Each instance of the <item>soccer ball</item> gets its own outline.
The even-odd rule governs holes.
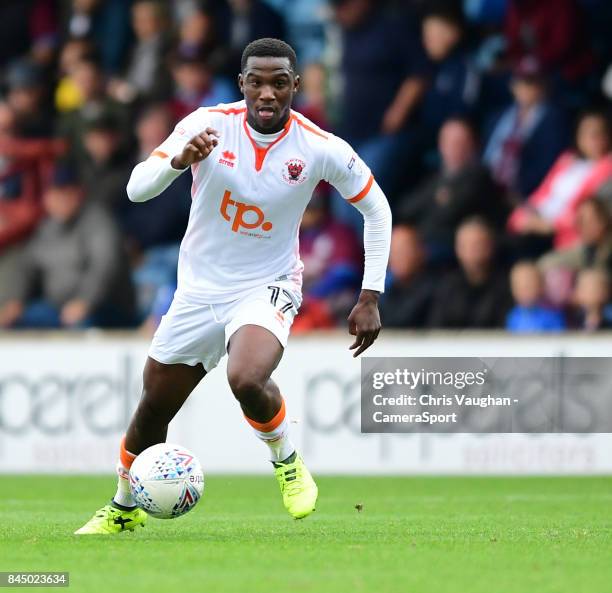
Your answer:
[[[194,507],[202,495],[204,488],[204,480],[201,465],[193,453],[180,445],[161,443],[148,448],[136,457],[129,472],[130,489],[137,505],[149,514],[157,518],[169,519],[183,515]]]

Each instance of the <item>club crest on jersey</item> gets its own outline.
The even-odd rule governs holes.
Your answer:
[[[304,171],[306,164],[303,160],[295,158],[285,162],[283,172],[283,180],[290,185],[297,185],[302,183],[308,178]]]

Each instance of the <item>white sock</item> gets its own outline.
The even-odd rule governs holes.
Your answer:
[[[295,448],[289,437],[289,424],[286,418],[284,398],[282,399],[281,406],[276,415],[269,421],[264,423],[252,420],[245,416],[246,420],[252,427],[257,437],[268,445],[272,462],[276,462],[283,461],[289,457],[295,452]]]
[[[132,507],[137,506],[131,493],[128,476],[129,472],[119,461],[116,468],[118,477],[117,490],[113,500],[120,505],[127,507]]]
[[[256,436],[268,446],[270,453],[271,461],[276,462],[283,461],[292,455],[295,451],[295,447],[289,437],[289,423],[284,418],[277,428],[267,432],[254,429]]]

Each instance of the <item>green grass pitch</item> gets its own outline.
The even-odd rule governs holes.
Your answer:
[[[96,477],[1,476],[0,497],[0,570],[70,571],[70,592],[121,592],[269,593],[273,592],[352,593],[452,593],[612,592],[612,478],[457,478],[319,477],[320,496],[317,513],[302,521],[294,521],[284,512],[274,477],[211,476],[207,480],[205,494],[197,508],[183,518],[167,521],[150,519],[146,528],[112,537],[71,535],[113,492],[113,479]]]

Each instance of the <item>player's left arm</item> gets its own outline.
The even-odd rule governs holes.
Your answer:
[[[378,184],[372,179],[371,187],[364,197],[352,204],[361,212],[364,218],[364,239],[365,261],[362,288],[359,298],[348,317],[349,333],[355,336],[355,340],[349,348],[354,351],[353,356],[357,357],[369,347],[377,338],[381,328],[380,314],[378,308],[379,295],[383,292],[390,247],[392,219],[391,212],[387,199]]]
[[[379,296],[384,290],[385,279],[390,247],[392,219],[391,212],[387,199],[367,166],[346,142],[331,135],[328,141],[325,161],[323,169],[323,178],[330,182],[340,192],[343,197],[359,210],[364,218],[364,239],[365,261],[362,288],[358,301],[348,317],[349,333],[356,337],[349,349],[354,350],[353,356],[357,357],[369,347],[378,337],[381,327],[378,305]]]

